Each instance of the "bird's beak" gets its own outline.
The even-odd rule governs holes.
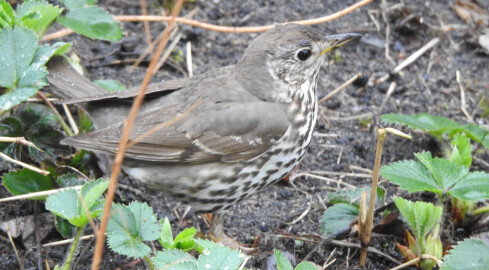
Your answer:
[[[358,39],[362,37],[362,35],[354,33],[347,33],[345,34],[341,34],[326,36],[325,39],[325,43],[327,46],[326,48],[322,50],[318,57],[319,57],[332,51],[337,48],[341,47],[349,43],[354,40]]]

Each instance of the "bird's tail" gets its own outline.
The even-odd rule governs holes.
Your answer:
[[[95,84],[75,70],[65,58],[61,56],[55,56],[49,61],[47,65],[49,73],[47,77],[49,83],[50,83],[52,92],[58,96],[66,100],[77,99],[93,96],[97,96],[107,92],[107,91]]]

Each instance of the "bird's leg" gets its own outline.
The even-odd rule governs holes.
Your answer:
[[[240,247],[240,243],[226,235],[223,231],[223,226],[225,214],[223,213],[216,213],[212,215],[212,219],[210,227],[209,238],[211,240],[215,242],[220,243],[231,248],[236,249]]]

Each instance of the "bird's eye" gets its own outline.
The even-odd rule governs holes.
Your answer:
[[[312,54],[311,50],[307,49],[306,49],[299,51],[297,54],[298,59],[302,61],[306,61],[311,55]]]

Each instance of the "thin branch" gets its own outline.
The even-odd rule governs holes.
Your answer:
[[[124,155],[130,135],[131,128],[136,118],[138,110],[142,103],[149,83],[156,70],[154,69],[157,63],[159,54],[160,56],[168,41],[170,34],[174,27],[176,17],[179,13],[183,4],[183,0],[179,0],[175,5],[172,13],[172,17],[164,31],[162,39],[152,58],[147,70],[146,74],[138,94],[133,103],[129,116],[125,122],[123,133],[122,133],[117,153],[116,154],[112,168],[109,187],[107,193],[103,217],[97,234],[94,255],[92,261],[92,270],[98,270],[100,265],[102,255],[105,241],[105,233],[110,213],[111,205],[114,197],[118,179]]]
[[[62,127],[66,134],[66,135],[70,136],[70,137],[74,135],[72,130],[70,128],[66,123],[63,118],[58,111],[54,106],[51,101],[49,101],[43,93],[39,91],[37,94],[37,96],[41,99],[51,108],[58,118]]]
[[[355,75],[340,86],[318,101],[319,104],[328,100],[335,95],[362,76],[362,73],[358,73]]]
[[[51,173],[50,172],[43,170],[32,165],[13,159],[5,154],[1,152],[0,153],[0,158],[2,158],[6,161],[23,167],[41,174],[43,175],[47,175]]]
[[[222,26],[206,23],[191,19],[181,17],[177,17],[174,19],[175,23],[180,23],[218,32],[237,33],[250,33],[263,32],[271,29],[274,25],[270,25],[250,27],[238,27]],[[341,17],[374,1],[372,0],[362,0],[342,10],[332,14],[322,17],[312,19],[293,21],[284,23],[294,23],[306,25],[312,25],[327,22]],[[142,21],[157,22],[170,21],[172,17],[170,16],[164,16],[150,15],[146,16],[136,15],[122,15],[118,16],[113,16],[114,19],[122,22],[125,21]],[[62,30],[42,37],[41,41],[47,41],[71,34],[73,31],[69,29],[64,29]]]
[[[151,54],[153,53],[152,47],[150,47],[151,42],[152,44],[152,39],[148,21],[144,21],[143,23],[145,31],[146,39],[147,39],[148,49]],[[145,16],[147,16],[147,9],[146,0],[140,0],[142,13]]]
[[[460,90],[461,104],[460,108],[461,110],[467,118],[469,122],[474,123],[474,120],[471,115],[467,112],[466,107],[465,93],[465,89],[463,85],[461,77],[460,72],[458,69],[456,72],[456,80],[459,86]]]
[[[80,186],[75,186],[63,188],[55,189],[44,191],[36,192],[20,195],[3,198],[0,199],[0,203],[4,203],[5,202],[18,200],[27,199],[38,197],[42,197],[57,193],[61,191],[71,189],[80,190],[82,186],[83,185],[78,185]]]
[[[44,152],[43,150],[39,148],[33,143],[29,141],[28,141],[23,137],[6,137],[0,136],[0,142],[10,142],[17,143],[23,145],[32,147],[39,151]]]

